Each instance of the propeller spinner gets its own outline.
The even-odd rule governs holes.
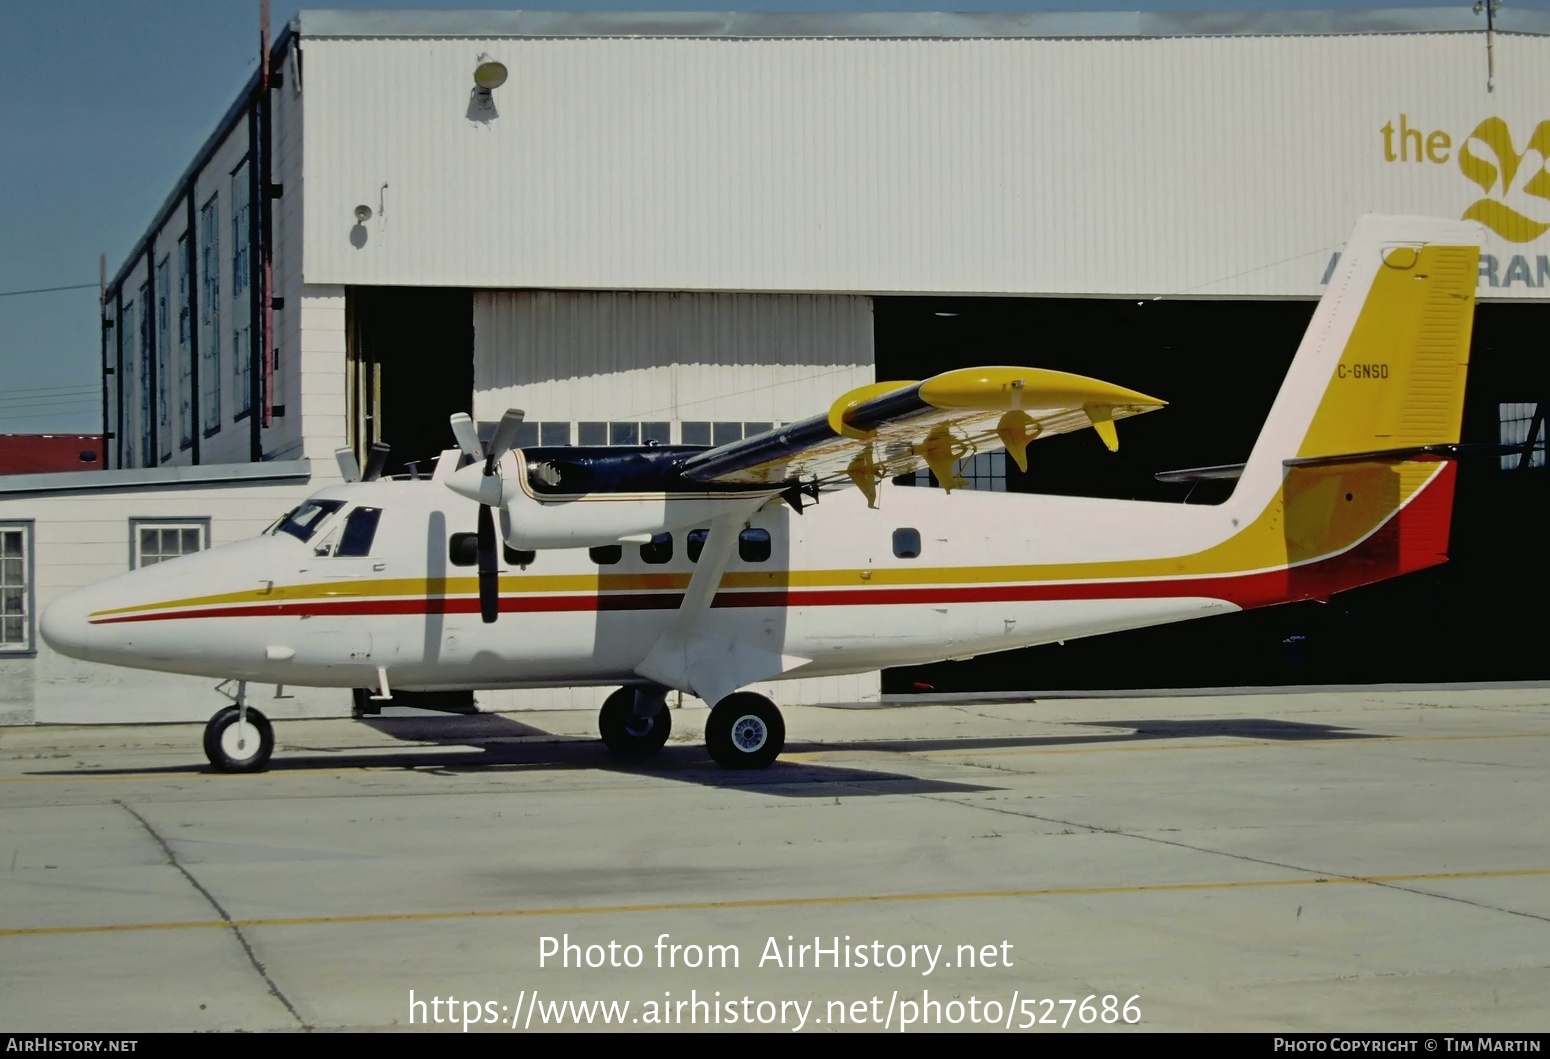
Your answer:
[[[448,477],[447,484],[454,492],[480,503],[477,530],[477,561],[481,618],[487,624],[495,622],[499,609],[497,544],[493,509],[502,502],[502,483],[498,469],[501,460],[514,445],[524,417],[523,410],[509,409],[502,417],[492,437],[489,452],[485,453],[480,444],[476,427],[468,413],[458,413],[451,416],[451,428],[460,450],[474,459]]]

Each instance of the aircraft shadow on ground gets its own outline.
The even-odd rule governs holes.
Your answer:
[[[933,752],[1052,748],[1144,743],[1150,741],[1228,737],[1258,741],[1336,741],[1386,738],[1380,734],[1329,725],[1256,718],[1209,718],[1199,719],[1094,720],[1061,722],[1079,728],[1130,728],[1128,732],[1084,732],[1068,735],[973,737],[959,736],[935,739],[859,740],[818,744],[787,741],[786,752],[855,751]]]
[[[434,716],[365,716],[360,723],[394,739],[418,745],[398,748],[359,745],[329,747],[280,743],[268,771],[280,774],[320,769],[400,769],[452,776],[483,772],[587,769],[665,778],[714,788],[741,789],[795,798],[842,796],[988,792],[1001,787],[931,779],[871,768],[784,759],[767,770],[727,771],[712,763],[702,746],[670,744],[656,755],[628,760],[610,753],[598,739],[560,737],[500,714]],[[1093,720],[1068,723],[1083,728],[1130,728],[1129,732],[1085,732],[1069,735],[970,737],[823,742],[787,741],[787,754],[865,752],[907,753],[1030,749],[1127,744],[1192,738],[1229,737],[1254,740],[1331,741],[1379,738],[1383,736],[1327,725],[1254,718],[1213,718],[1193,720]],[[41,776],[140,776],[188,774],[188,765],[133,769],[59,770],[29,773]]]
[[[460,717],[365,717],[361,722],[381,733],[400,740],[479,750],[479,757],[467,756],[442,766],[448,773],[502,769],[576,768],[655,776],[722,789],[744,789],[797,798],[894,794],[972,793],[1000,789],[992,786],[929,779],[881,770],[782,759],[769,769],[741,771],[723,769],[715,764],[702,746],[670,744],[654,755],[626,759],[612,753],[596,738],[559,738],[503,715],[486,714]],[[407,751],[386,755],[379,752],[359,759],[364,767],[426,767],[425,755]],[[328,763],[337,768],[343,763],[331,756]],[[277,756],[271,768],[283,768]],[[788,752],[798,748],[788,741]]]

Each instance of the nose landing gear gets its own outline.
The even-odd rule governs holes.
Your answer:
[[[217,771],[237,773],[262,771],[267,765],[274,749],[274,738],[271,724],[262,713],[246,705],[246,681],[238,681],[234,704],[217,712],[207,724],[204,735],[204,750],[211,764]]]

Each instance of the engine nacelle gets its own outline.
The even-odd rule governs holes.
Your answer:
[[[770,489],[711,490],[678,477],[677,468],[685,454],[671,450],[541,449],[509,451],[498,462],[495,475],[484,475],[482,464],[472,463],[453,472],[447,483],[457,493],[490,505],[499,513],[499,533],[510,548],[521,550],[598,547],[633,541],[645,542],[656,534],[706,526],[732,504],[746,510],[751,500],[776,494]]]

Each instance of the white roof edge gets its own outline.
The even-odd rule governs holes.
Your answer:
[[[162,488],[230,483],[253,483],[272,480],[306,479],[311,477],[310,460],[303,459],[260,463],[229,464],[47,473],[0,476],[0,495],[9,495],[54,492],[97,492],[118,489]]]
[[[1484,32],[1487,19],[1462,3],[1456,6],[1348,10],[1139,12],[1135,11],[1007,12],[960,13],[942,12],[788,12],[428,10],[301,10],[289,27],[302,37],[367,38],[624,37],[785,38],[1123,38]],[[1550,35],[1550,11],[1506,9],[1494,13],[1497,32]]]

